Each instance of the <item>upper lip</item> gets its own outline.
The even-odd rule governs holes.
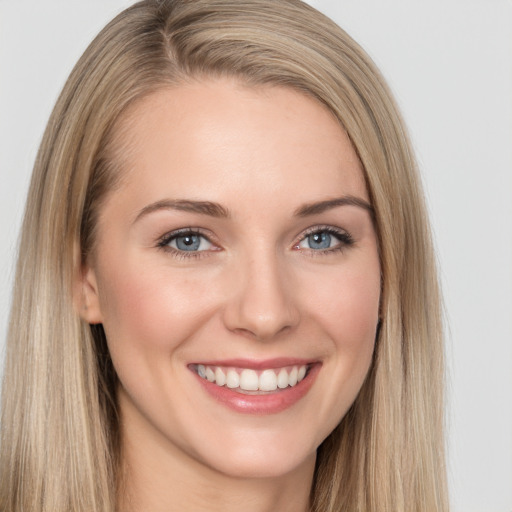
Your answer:
[[[205,366],[236,367],[257,370],[280,368],[290,366],[295,366],[310,365],[318,361],[317,360],[291,357],[281,357],[262,360],[246,359],[242,358],[217,360],[196,361],[192,364],[201,364]]]

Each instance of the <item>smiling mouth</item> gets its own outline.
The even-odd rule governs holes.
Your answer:
[[[220,387],[228,388],[233,391],[245,394],[264,394],[281,391],[294,387],[306,377],[310,369],[311,365],[307,364],[287,366],[279,368],[272,368],[260,370],[256,370],[248,368],[239,368],[218,366],[198,364],[190,365],[191,370],[195,372],[199,377],[208,381]]]

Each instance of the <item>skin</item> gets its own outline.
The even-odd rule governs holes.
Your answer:
[[[200,81],[151,94],[129,111],[117,129],[127,150],[118,162],[123,176],[121,185],[107,196],[100,211],[97,243],[80,280],[85,304],[82,315],[90,323],[103,323],[120,384],[118,394],[121,422],[124,491],[120,495],[120,510],[194,510],[307,511],[317,448],[340,421],[356,397],[370,366],[378,320],[380,289],[380,269],[376,235],[369,211],[358,204],[339,205],[297,216],[297,210],[311,204],[347,196],[369,203],[361,165],[344,131],[327,110],[312,99],[290,89],[275,87],[249,88],[228,80]],[[297,357],[317,362],[320,369],[308,393],[285,411],[269,414],[246,414],[228,408],[205,392],[189,363],[232,358],[264,360],[279,357]],[[158,246],[163,236],[180,228],[197,228],[207,237],[194,255]],[[228,212],[230,217],[152,206],[161,201],[178,199],[215,202]],[[326,226],[343,234],[331,237],[329,249],[310,248],[310,229],[325,232]],[[345,243],[348,232],[353,243]]]

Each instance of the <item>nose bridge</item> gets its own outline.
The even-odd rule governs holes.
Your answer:
[[[299,313],[293,299],[292,284],[287,274],[284,262],[273,249],[266,247],[253,248],[245,257],[239,259],[236,271],[233,276],[234,282],[234,291],[226,307],[225,318],[227,327],[231,330],[250,334],[256,338],[262,340],[271,338],[285,330],[293,327],[299,322]]]

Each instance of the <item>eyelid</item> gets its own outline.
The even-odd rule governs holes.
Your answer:
[[[186,235],[188,234],[199,235],[211,241],[211,234],[205,230],[201,228],[195,227],[186,227],[184,228],[180,228],[167,232],[157,239],[157,243],[163,243],[177,237]]]

